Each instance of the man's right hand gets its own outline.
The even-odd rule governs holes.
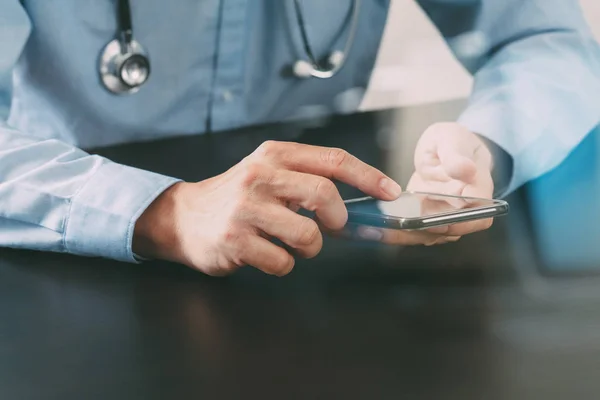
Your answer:
[[[185,264],[213,276],[228,275],[244,265],[251,265],[269,274],[284,276],[292,270],[295,260],[289,252],[270,241],[275,237],[291,248],[301,257],[312,258],[321,250],[323,237],[315,220],[297,214],[298,207],[314,211],[319,222],[325,228],[334,231],[342,229],[347,221],[346,207],[332,180],[339,180],[357,188],[366,194],[382,200],[394,200],[401,194],[401,188],[384,174],[341,149],[318,147],[294,143],[269,141],[264,143],[252,154],[223,174],[198,183],[178,183],[159,196],[137,221],[133,240],[134,252],[143,257],[158,258]]]

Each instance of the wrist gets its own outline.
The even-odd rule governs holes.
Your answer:
[[[132,245],[133,252],[141,258],[150,259],[158,259],[173,260],[178,241],[176,226],[177,202],[180,197],[180,193],[187,183],[183,182],[178,182],[168,188],[153,201],[140,216],[135,224]]]
[[[513,161],[512,156],[496,143],[484,136],[479,134],[476,134],[482,141],[490,153],[491,155],[490,172],[494,185],[494,196],[502,194],[508,187],[512,178],[513,172]]]

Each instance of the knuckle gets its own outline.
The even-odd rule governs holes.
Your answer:
[[[334,183],[330,180],[326,178],[323,178],[318,180],[314,190],[315,201],[318,203],[327,202],[331,200],[336,196],[337,192],[337,188]]]
[[[230,246],[234,246],[242,240],[241,237],[242,237],[241,232],[237,229],[233,227],[227,227],[222,233],[219,240],[222,244],[226,244]]]
[[[255,212],[255,207],[254,205],[247,195],[243,194],[236,199],[233,207],[231,211],[231,215],[229,216],[231,224],[232,223],[247,221]]]
[[[276,158],[280,151],[283,144],[279,142],[272,140],[267,140],[260,145],[256,150],[255,153],[258,157],[262,158],[271,159]]]
[[[244,235],[238,235],[235,242],[231,243],[231,258],[232,262],[236,265],[244,265],[248,249],[248,238]]]
[[[269,179],[271,175],[271,169],[264,165],[257,163],[250,163],[245,166],[242,175],[241,185],[245,188],[251,188],[255,186],[259,183],[263,182]]]
[[[325,161],[326,161],[335,167],[339,167],[348,161],[349,156],[350,156],[348,152],[342,149],[338,148],[331,148],[326,151],[325,157]]]
[[[318,238],[320,234],[320,231],[317,224],[314,221],[307,218],[301,224],[299,228],[296,240],[296,244],[303,246],[308,246],[314,243]]]

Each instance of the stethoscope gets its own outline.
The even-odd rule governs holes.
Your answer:
[[[145,48],[133,37],[133,30],[131,18],[131,10],[129,0],[118,0],[117,16],[118,28],[118,35],[107,44],[101,54],[99,62],[99,71],[101,80],[106,89],[115,94],[136,93],[148,80],[151,72],[149,55]],[[327,58],[325,65],[321,65],[314,55],[308,36],[300,0],[294,0],[294,9],[305,54],[308,60],[299,60],[294,63],[292,69],[295,76],[299,78],[308,78],[312,77],[322,79],[332,78],[342,69],[353,45],[358,24],[361,0],[352,0],[351,20],[347,39],[342,50],[333,50]]]

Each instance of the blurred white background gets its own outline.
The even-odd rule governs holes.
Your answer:
[[[419,136],[430,124],[440,121],[451,121],[456,119],[465,106],[472,84],[472,77],[454,58],[436,29],[414,0],[393,0],[376,66],[372,78],[361,107],[365,111],[380,109],[398,108],[394,115],[394,126],[397,131],[392,137],[390,144],[394,148],[396,156],[391,160],[390,171],[397,171],[394,177],[404,186],[413,170],[412,156]],[[600,0],[579,0],[590,25],[600,41]]]
[[[362,105],[362,110],[367,110],[432,103],[454,99],[459,99],[468,96],[471,85],[471,76],[458,64],[433,25],[418,6],[414,0],[391,0],[392,5],[377,63],[367,94]],[[589,24],[600,40],[600,0],[580,0]]]

